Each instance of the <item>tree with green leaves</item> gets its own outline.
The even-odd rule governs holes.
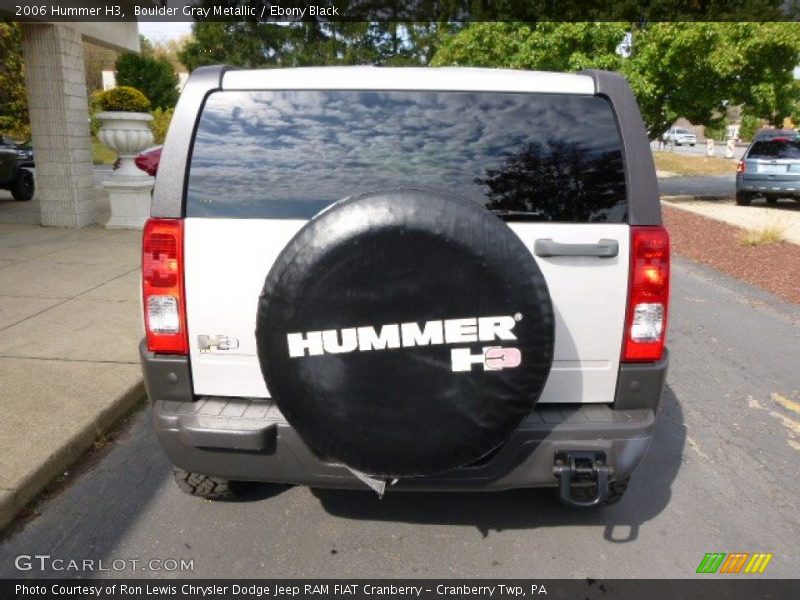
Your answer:
[[[28,107],[24,74],[24,66],[22,47],[22,34],[19,24],[13,23],[0,22],[0,131],[20,139],[27,139],[31,136],[28,115]]]
[[[168,109],[174,107],[180,94],[177,88],[179,81],[170,61],[165,58],[158,58],[130,53],[124,53],[116,60],[116,83],[120,86],[128,86],[141,90],[154,108]]]
[[[84,59],[84,66],[87,90],[87,94],[90,95],[94,92],[103,88],[102,73],[105,70],[113,70],[116,61],[118,57],[118,52],[102,47],[90,42],[83,41]]]
[[[730,80],[740,103],[744,105],[747,113],[766,119],[773,125],[781,126],[785,116],[797,120],[800,101],[800,87],[794,76],[794,69],[800,62],[800,23],[795,22],[757,23],[734,23],[730,34],[735,51]]]
[[[178,38],[160,41],[153,44],[153,58],[163,58],[167,60],[172,64],[173,68],[176,72],[180,72],[186,69],[179,59],[178,55],[191,38],[191,34],[187,34]]]
[[[144,57],[149,58],[153,58],[154,54],[154,49],[153,45],[147,37],[139,33],[140,49],[139,54]]]
[[[636,94],[651,137],[657,137],[679,117],[684,117],[697,124],[715,126],[724,116],[729,105],[741,106],[745,113],[779,126],[785,116],[791,116],[800,97],[794,81],[793,70],[800,61],[800,23],[659,23],[648,26],[634,33],[633,52],[622,68]]]
[[[730,105],[741,105],[747,114],[764,118],[777,125],[784,117],[793,115],[800,97],[793,78],[794,67],[800,62],[800,23],[706,23],[662,22],[639,26],[627,23],[475,23],[443,40],[432,61],[432,65],[465,65],[560,71],[576,71],[587,68],[618,70],[626,76],[637,97],[651,139],[658,138],[678,117],[685,117],[694,123],[709,126],[717,125]],[[627,35],[631,42],[629,50],[624,53],[619,47]]]
[[[182,63],[191,70],[199,66],[214,64],[228,64],[247,68],[340,65],[426,65],[433,56],[442,32],[450,32],[457,29],[457,25],[403,22],[329,22],[312,20],[283,24],[247,20],[220,22],[200,22],[193,24],[193,36],[178,54]]]
[[[625,23],[551,23],[501,23],[487,22],[473,24],[461,31],[444,39],[431,62],[432,66],[458,65],[553,71],[575,71],[587,68],[619,70],[624,58],[616,52],[630,27]]]

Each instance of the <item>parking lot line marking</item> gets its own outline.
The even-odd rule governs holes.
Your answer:
[[[770,396],[772,400],[776,402],[788,410],[800,415],[800,403],[793,401],[779,393],[773,392]]]

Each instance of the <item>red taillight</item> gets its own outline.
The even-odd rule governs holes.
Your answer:
[[[188,350],[188,338],[186,328],[183,262],[183,221],[179,219],[149,219],[144,226],[142,246],[142,286],[144,318],[148,349],[153,352],[176,354],[186,354]]]
[[[746,169],[745,163],[744,160],[741,160],[737,163],[736,168],[736,173],[744,173]]]
[[[628,300],[622,358],[623,361],[636,362],[659,361],[663,355],[666,331],[669,293],[670,250],[669,235],[665,228],[660,226],[631,226],[631,257]]]

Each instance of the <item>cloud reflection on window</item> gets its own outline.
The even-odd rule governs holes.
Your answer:
[[[338,199],[364,192],[408,186],[422,186],[461,196],[498,210],[525,211],[533,220],[596,222],[621,222],[626,218],[624,176],[619,139],[611,109],[602,97],[500,93],[309,91],[221,91],[209,96],[198,128],[192,158],[187,197],[187,216],[247,218],[309,218]]]

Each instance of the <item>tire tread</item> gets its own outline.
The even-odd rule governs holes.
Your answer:
[[[182,491],[190,495],[210,500],[228,500],[237,498],[239,495],[232,482],[224,479],[198,473],[190,472],[184,470],[176,467],[173,471],[176,484]]]

